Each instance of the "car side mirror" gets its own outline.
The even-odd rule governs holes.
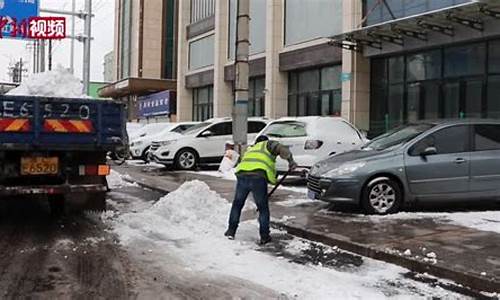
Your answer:
[[[210,131],[211,130],[207,130],[203,132],[199,135],[202,137],[209,137],[214,135],[214,132]]]
[[[433,155],[437,154],[437,150],[436,147],[428,147],[423,151],[422,151],[420,155],[423,157],[430,156],[428,155]]]

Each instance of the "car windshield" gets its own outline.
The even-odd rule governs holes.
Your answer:
[[[399,127],[390,131],[374,139],[363,147],[363,149],[372,150],[383,150],[408,142],[422,133],[430,129],[435,126],[432,124],[412,124],[407,126]]]
[[[194,126],[195,125],[197,124],[183,124],[179,125],[172,130],[170,131],[178,133],[182,133],[187,130]]]
[[[277,122],[270,124],[268,128],[264,132],[263,134],[272,137],[276,137],[280,138],[287,137],[287,138],[294,137],[302,137],[307,135],[305,123],[294,121],[286,121],[282,122]]]
[[[197,132],[202,129],[212,124],[211,122],[204,122],[195,125],[180,133],[184,135],[185,135]]]

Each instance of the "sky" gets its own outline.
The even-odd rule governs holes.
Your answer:
[[[91,44],[91,81],[103,81],[103,63],[105,54],[113,50],[114,30],[114,0],[92,0],[93,12],[95,16],[92,21],[92,35],[94,39]],[[0,82],[11,82],[8,72],[9,64],[13,63],[21,58],[27,63],[28,75],[32,73],[32,52],[28,48],[28,42],[9,39],[0,39]],[[70,63],[70,39],[53,42],[53,65],[54,69],[58,64],[69,69]],[[40,9],[46,9],[71,10],[71,0],[40,0]],[[83,44],[75,40],[75,76],[82,79]],[[83,21],[76,17],[75,26],[75,35],[83,34]],[[84,9],[85,0],[76,0],[76,11]],[[71,18],[67,15],[67,35],[71,34]],[[48,16],[54,14],[41,13],[42,16]]]

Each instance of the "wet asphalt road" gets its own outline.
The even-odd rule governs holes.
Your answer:
[[[283,298],[283,296],[267,288],[233,278],[205,278],[185,271],[182,266],[173,260],[166,273],[164,268],[158,268],[148,257],[145,249],[125,249],[120,246],[116,237],[108,231],[98,214],[86,213],[70,213],[56,220],[50,216],[48,205],[41,199],[18,198],[0,201],[0,299],[233,299],[237,297],[253,299]],[[313,244],[299,255],[287,253],[282,250],[291,236],[284,235],[276,238],[274,243],[260,250],[273,255],[286,258],[292,263],[320,265],[340,270],[355,269],[363,264],[363,257],[339,251],[326,251],[324,246]],[[121,213],[135,211],[138,200],[147,206],[161,197],[159,193],[137,187],[124,187],[115,190],[108,194],[108,205],[114,211]],[[435,286],[440,283],[428,283]]]

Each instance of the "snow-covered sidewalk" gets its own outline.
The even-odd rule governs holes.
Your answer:
[[[266,247],[257,246],[258,228],[255,221],[248,221],[241,224],[235,241],[228,240],[223,236],[230,207],[229,203],[201,181],[192,181],[184,184],[177,190],[160,199],[157,203],[136,213],[126,213],[118,217],[106,219],[120,239],[122,244],[127,247],[140,247],[140,245],[154,245],[156,256],[154,260],[157,265],[168,269],[168,263],[172,256],[177,257],[190,271],[213,276],[228,276],[262,286],[282,294],[285,298],[308,299],[377,299],[394,298],[409,299],[425,297],[449,298],[454,299],[460,296],[441,289],[407,279],[403,276],[408,270],[389,264],[363,258],[360,266],[348,265],[342,268],[325,267],[318,264],[305,264],[297,263],[285,257],[307,251],[312,247],[310,242],[294,238],[279,242],[281,252],[266,251]],[[323,246],[325,255],[340,250]],[[283,236],[282,232],[273,232],[273,236]]]

